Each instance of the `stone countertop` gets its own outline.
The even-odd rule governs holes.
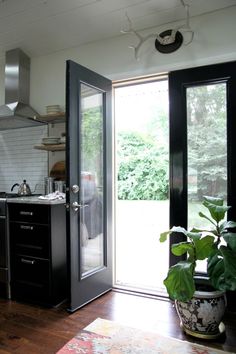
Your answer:
[[[64,199],[57,199],[53,200],[39,199],[38,196],[30,196],[25,197],[23,196],[21,197],[9,198],[5,199],[7,200],[7,203],[15,203],[30,204],[34,204],[49,205],[62,204],[66,202],[66,200]]]

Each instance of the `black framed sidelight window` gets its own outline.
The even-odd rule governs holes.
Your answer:
[[[219,196],[224,197],[226,202],[233,207],[228,212],[229,219],[236,219],[236,146],[234,137],[236,130],[236,62],[225,63],[170,72],[169,77],[170,127],[170,226],[182,226],[187,228],[195,225],[194,215],[200,210],[203,195]],[[177,258],[170,253],[170,265],[176,264]],[[174,234],[170,242],[175,243],[176,239]]]

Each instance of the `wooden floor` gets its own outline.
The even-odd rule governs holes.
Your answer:
[[[111,291],[72,314],[67,313],[65,305],[58,308],[48,309],[36,306],[14,302],[0,299],[0,354],[14,353],[31,354],[38,353],[51,354],[55,353],[80,330],[93,321],[98,317],[113,320],[125,325],[136,327],[146,330],[156,331],[161,334],[181,339],[193,341],[227,351],[236,352],[236,313],[228,313],[224,321],[227,335],[219,339],[212,341],[198,341],[184,335],[179,326],[179,322],[175,310],[170,302],[166,300],[161,300],[128,294],[115,291]]]

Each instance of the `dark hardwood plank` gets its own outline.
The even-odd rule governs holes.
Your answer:
[[[185,335],[181,330],[179,326],[179,321],[172,303],[167,300],[163,300],[130,294],[117,291],[111,291],[90,303],[74,313],[70,315],[66,310],[66,303],[58,308],[44,308],[39,306],[20,303],[14,301],[0,300],[0,354],[18,353],[31,354],[37,353],[51,354],[55,353],[69,340],[78,332],[98,317],[113,320],[125,325],[130,326],[137,327],[147,331],[155,331],[163,335],[194,342],[233,352],[236,352],[236,318],[235,313],[227,313],[224,320],[227,335],[213,341],[204,341],[195,339]]]

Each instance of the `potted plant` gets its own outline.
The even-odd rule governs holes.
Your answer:
[[[166,278],[164,284],[171,299],[175,301],[177,312],[180,318],[182,328],[187,333],[194,336],[204,338],[215,338],[221,334],[224,330],[224,326],[221,320],[224,314],[224,309],[226,305],[226,297],[225,292],[228,290],[236,291],[236,234],[231,230],[236,227],[236,222],[230,221],[224,221],[226,213],[231,206],[225,206],[222,198],[204,197],[203,206],[207,208],[209,212],[209,216],[199,211],[199,217],[207,220],[212,224],[212,229],[201,229],[193,228],[190,232],[182,227],[174,227],[170,230],[162,233],[160,236],[160,242],[166,241],[167,237],[173,233],[182,234],[186,235],[186,241],[182,242],[182,237],[180,242],[172,245],[171,252],[177,256],[186,256],[186,260],[181,260],[176,264],[170,267]],[[197,277],[196,272],[197,261],[204,261],[205,259],[207,263],[207,274],[203,277]]]

